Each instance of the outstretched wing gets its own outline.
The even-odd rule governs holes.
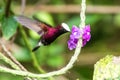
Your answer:
[[[29,29],[30,29],[38,33],[39,34],[43,34],[45,32],[46,26],[45,27],[44,23],[39,22],[35,20],[33,20],[24,16],[16,16],[15,18],[19,23],[23,25]]]
[[[42,21],[35,16],[33,16],[33,20],[34,18],[35,20],[44,24],[49,27],[53,27],[52,26]]]

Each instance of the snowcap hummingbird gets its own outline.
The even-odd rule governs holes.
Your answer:
[[[51,44],[56,38],[65,33],[70,31],[69,27],[66,23],[62,23],[59,25],[58,25],[55,27],[54,28],[50,25],[46,23],[41,21],[34,17],[35,19],[34,20],[24,16],[20,15],[21,16],[15,16],[15,18],[17,21],[18,22],[27,28],[32,30],[36,32],[40,35],[41,35],[40,39],[38,43],[33,49],[32,51],[33,51],[37,50],[40,46],[44,45],[45,46]]]

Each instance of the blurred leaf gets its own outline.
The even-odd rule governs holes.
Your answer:
[[[2,73],[1,71],[0,76],[0,80],[17,80],[15,79],[20,80],[24,80],[24,77],[16,75],[6,73]]]
[[[0,22],[2,20],[4,13],[4,12],[3,8],[0,8]]]
[[[76,4],[80,4],[81,2],[81,0],[74,0],[75,5]]]
[[[116,24],[119,28],[120,26],[120,14],[116,14],[118,15],[115,15],[114,20],[115,26]]]
[[[66,2],[63,0],[51,0],[51,3],[55,5],[64,4]]]
[[[35,39],[39,39],[40,37],[40,35],[34,31],[30,30],[29,29],[29,33],[31,37]]]
[[[40,47],[36,52],[36,54],[37,60],[38,60],[40,65],[46,64],[46,60],[48,59],[48,55],[47,57],[48,53],[47,55],[48,51],[48,47],[47,49],[48,46],[44,46]]]
[[[34,47],[38,44],[38,40],[32,38],[28,38],[28,40],[30,43],[32,47]]]
[[[117,57],[112,55],[108,55],[102,59],[99,60],[94,66],[95,70],[94,68],[93,80],[119,80],[120,76],[120,70],[119,72],[120,68],[120,63],[119,65],[120,60],[120,56]]]
[[[74,25],[78,26],[80,23],[80,17],[79,16],[75,16],[71,18],[67,23],[68,24],[71,29],[73,25]]]
[[[48,61],[53,59],[55,60],[55,62],[54,63],[57,65],[57,61],[56,61],[56,58],[57,56],[60,56],[61,53],[63,52],[64,49],[63,46],[60,46],[60,45],[54,45],[54,44],[53,45],[49,45],[49,46],[43,46],[41,47],[36,51],[37,53],[36,55],[37,55],[37,58],[40,64],[40,65],[44,65],[44,64],[46,65],[47,63],[49,66],[52,66],[50,64],[53,64],[51,63],[49,64],[49,62]],[[60,63],[60,60],[58,64]],[[52,61],[49,61],[52,62]],[[58,47],[56,48],[56,47]],[[54,59],[55,58],[55,59]]]
[[[35,14],[35,18],[36,17],[40,20],[44,22],[53,26],[54,24],[54,22],[51,14],[46,12],[38,12]]]
[[[59,13],[59,14],[54,15],[54,19],[58,20],[54,22],[58,22],[59,24],[64,21],[65,23],[68,17],[68,15],[67,14],[63,14]]]
[[[31,59],[31,57],[29,53],[31,53],[26,49],[28,48],[22,47],[17,50],[16,48],[13,53],[14,53],[14,57],[15,56],[17,60],[22,61],[26,62],[24,61],[30,61]]]
[[[51,57],[47,60],[47,64],[50,66],[54,67],[58,67],[62,65],[63,65],[64,61],[62,56],[53,56],[55,57]]]
[[[103,17],[101,17],[97,15],[86,15],[86,25],[89,24],[91,25],[96,23],[96,22],[102,18]],[[73,25],[79,26],[80,22],[80,16],[75,16],[73,17],[67,22],[70,27],[71,29]]]
[[[12,37],[15,33],[18,26],[17,22],[16,21],[13,17],[14,16],[11,16],[7,18],[4,17],[2,20],[2,28],[3,38],[4,36],[7,40]]]
[[[59,54],[63,52],[62,51],[64,50],[64,47],[61,45],[54,44],[56,45],[52,44],[54,45],[49,46],[48,51],[50,56],[54,56]]]
[[[86,24],[88,24],[93,25],[94,24],[102,18],[103,17],[98,15],[92,14],[94,15],[87,15],[86,18]]]

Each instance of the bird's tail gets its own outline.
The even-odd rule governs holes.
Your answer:
[[[38,45],[33,48],[32,51],[33,52],[39,48],[39,47],[43,45],[40,40],[38,44]]]
[[[32,49],[32,52],[36,51],[40,46],[38,45]]]

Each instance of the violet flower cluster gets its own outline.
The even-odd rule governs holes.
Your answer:
[[[85,28],[84,28],[81,30],[79,30],[81,29],[75,26],[72,27],[71,36],[70,34],[70,39],[68,41],[68,47],[70,50],[74,50],[72,49],[76,48],[78,40],[80,37],[81,34],[82,36],[82,47],[84,47],[88,41],[89,41],[91,37],[90,30],[90,25],[86,25]]]

